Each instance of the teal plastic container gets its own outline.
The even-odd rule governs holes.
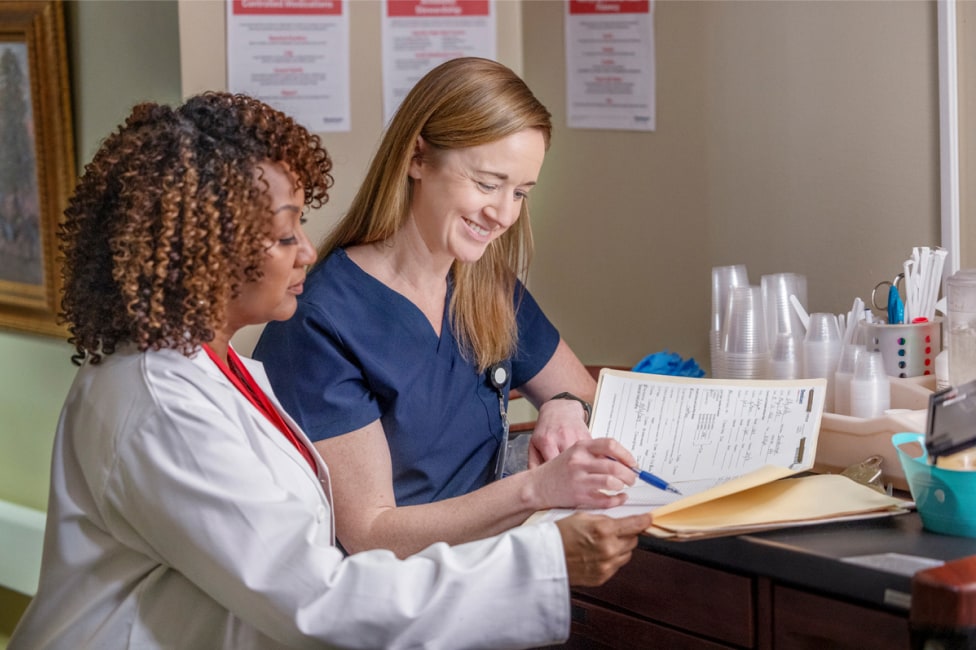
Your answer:
[[[924,434],[914,433],[897,433],[892,436],[892,443],[895,447],[914,501],[924,527],[934,532],[957,536],[976,537],[976,471],[946,469],[929,464],[927,454],[924,450]],[[900,449],[901,444],[916,442],[922,447],[923,454],[915,459]]]

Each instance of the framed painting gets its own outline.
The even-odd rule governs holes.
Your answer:
[[[64,29],[64,8],[61,0],[4,0],[0,5],[0,327],[53,336],[66,336],[67,330],[57,322],[62,282],[57,257],[57,227],[75,181],[74,148],[71,118],[67,57]]]

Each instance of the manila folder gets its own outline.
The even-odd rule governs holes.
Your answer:
[[[689,538],[734,534],[807,523],[820,523],[834,520],[866,518],[900,513],[909,510],[911,502],[889,496],[842,475],[826,474],[785,478],[790,469],[772,466],[765,467],[700,493],[654,509],[652,526],[647,532],[658,537]]]

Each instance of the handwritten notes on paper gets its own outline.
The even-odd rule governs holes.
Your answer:
[[[761,381],[693,379],[604,369],[601,375],[591,428],[593,437],[607,436],[618,440],[634,454],[640,467],[678,484],[684,494],[696,493],[767,465],[802,470],[812,468],[824,399],[823,380]]]

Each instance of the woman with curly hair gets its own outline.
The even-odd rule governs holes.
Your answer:
[[[591,439],[586,424],[596,383],[522,284],[533,248],[527,206],[550,142],[550,113],[517,75],[499,62],[474,57],[449,60],[428,72],[407,95],[387,129],[352,206],[322,246],[294,318],[267,326],[255,349],[280,397],[334,469],[335,505],[340,544],[351,551],[385,547],[405,556],[437,540],[456,544],[503,531],[522,522],[533,512],[550,508],[611,507],[625,502],[621,489],[634,483],[634,473],[608,456],[633,464],[633,456],[610,438]],[[501,479],[507,442],[504,406],[512,387],[540,409],[530,448],[529,469]]]
[[[293,647],[525,647],[557,642],[569,632],[569,584],[600,584],[625,562],[650,516],[621,520],[583,514],[458,547],[436,545],[402,561],[384,550],[345,556],[335,545],[329,471],[306,436],[277,402],[259,363],[238,357],[229,341],[240,327],[292,316],[314,251],[302,228],[304,208],[323,205],[331,184],[331,160],[317,138],[283,114],[246,96],[207,92],[177,108],[140,104],[94,156],[70,201],[60,235],[64,274],[63,314],[81,367],[65,401],[54,445],[49,506],[39,590],[9,642],[12,650],[99,648],[261,649]]]

